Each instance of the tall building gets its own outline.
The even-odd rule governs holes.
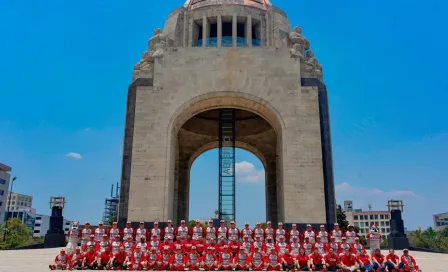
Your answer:
[[[344,211],[347,212],[352,212],[353,210],[353,201],[351,200],[345,200],[344,203]]]
[[[17,210],[8,210],[10,211],[6,214],[7,218],[19,218],[24,225],[29,229],[33,231],[34,229],[36,217],[36,210],[32,208],[21,208]]]
[[[441,214],[437,214],[433,215],[434,227],[435,230],[440,230],[446,227],[448,227],[448,213],[439,213]]]
[[[44,237],[46,234],[50,227],[50,216],[46,215],[38,214],[36,214],[34,226],[33,231],[33,237]],[[64,233],[67,234],[71,227],[72,221],[64,219],[63,224]]]
[[[4,164],[0,163],[0,224],[2,224],[5,218],[5,213],[7,205],[7,199],[9,187],[10,180],[10,176],[9,172],[13,169],[11,167]]]
[[[376,225],[382,235],[383,239],[387,239],[387,236],[391,233],[390,218],[390,213],[388,210],[382,211],[362,211],[362,209],[355,209],[351,208],[352,211],[346,211],[346,217],[349,224],[354,226],[359,227],[360,231],[359,231],[358,235],[362,236],[366,236],[370,232],[370,228],[372,224]]]
[[[12,192],[9,193],[9,197],[8,206],[9,210],[18,210],[23,209],[32,208],[32,203],[33,197],[28,195],[21,194]]]

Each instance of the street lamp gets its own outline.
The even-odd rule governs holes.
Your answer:
[[[8,227],[8,223],[9,215],[11,200],[11,195],[13,187],[14,182],[17,178],[18,177],[14,176],[11,182],[11,188],[8,195],[8,200],[7,198],[9,204],[7,208],[7,216],[4,218],[6,218],[5,225],[3,240],[4,243],[6,240],[6,234]]]

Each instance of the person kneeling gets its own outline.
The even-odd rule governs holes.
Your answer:
[[[284,271],[288,271],[295,270],[295,265],[293,257],[290,253],[288,249],[285,249],[284,254],[282,257],[282,263],[283,269]]]
[[[339,264],[339,258],[338,254],[335,254],[334,249],[330,247],[329,249],[329,253],[325,255],[325,263],[328,271],[339,271],[340,268],[338,264]]]
[[[154,247],[153,246],[150,250],[150,251],[146,256],[146,258],[145,263],[142,263],[144,268],[145,267],[148,270],[156,270],[157,266],[157,262],[159,258],[159,256],[157,253],[157,249]]]
[[[171,262],[171,266],[170,267],[172,271],[184,271],[186,259],[182,253],[182,251],[181,253],[182,248],[180,245],[176,245],[175,252],[171,257],[170,264]]]
[[[296,265],[300,271],[310,271],[310,269],[308,266],[309,261],[309,257],[306,253],[304,248],[302,247],[299,248],[299,253],[295,258]]]
[[[97,269],[100,270],[109,270],[111,266],[111,261],[113,257],[113,255],[109,248],[110,247],[105,247],[105,250],[101,253],[97,259]]]
[[[112,260],[112,265],[114,268],[114,270],[122,270],[126,269],[127,265],[127,264],[129,261],[129,257],[125,250],[123,246],[122,245],[119,249],[119,253],[118,251],[114,256]]]
[[[51,265],[49,265],[49,268],[52,270],[65,270],[72,267],[69,267],[70,261],[69,255],[67,255],[65,249],[61,249],[60,254],[57,255],[54,260],[55,264]]]
[[[324,259],[322,255],[319,253],[319,249],[315,247],[314,252],[314,253],[310,255],[309,266],[311,269],[311,271],[326,271],[326,267],[324,263]]]
[[[252,268],[251,266],[252,271],[261,271],[263,270],[265,266],[264,261],[264,256],[259,252],[260,250],[259,246],[255,246],[254,248],[254,252],[251,254],[250,261]]]
[[[233,265],[232,261],[233,257],[231,252],[229,251],[229,247],[228,245],[224,245],[223,248],[224,252],[221,253],[219,257],[219,265],[218,270],[233,270]]]
[[[212,247],[208,247],[207,250],[202,259],[201,265],[204,270],[209,271],[214,271],[217,266],[217,260],[215,254],[213,253],[213,249]]]
[[[341,266],[344,271],[349,271],[354,272],[352,271],[357,271],[358,267],[358,262],[357,258],[348,251],[347,250],[344,254],[344,255],[341,256],[340,261]]]
[[[201,258],[197,250],[196,246],[192,246],[191,248],[191,252],[186,256],[186,266],[190,271],[199,270],[199,266],[200,264]]]
[[[240,247],[239,252],[235,257],[234,260],[234,265],[236,270],[247,270],[251,267],[249,257],[247,253],[245,253],[245,249],[244,247]]]
[[[268,271],[277,271],[282,269],[281,260],[277,254],[275,248],[271,248],[271,251],[268,256],[267,254],[266,260],[267,268]]]

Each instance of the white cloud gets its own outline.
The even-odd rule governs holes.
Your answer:
[[[410,196],[411,197],[417,197],[417,195],[412,191],[400,190],[384,191],[377,188],[367,187],[361,187],[351,186],[348,182],[344,182],[335,186],[336,194],[360,194],[374,196],[383,196],[391,198],[398,197]]]
[[[81,154],[73,152],[68,153],[66,155],[67,157],[71,157],[78,160],[83,158]]]
[[[236,177],[236,181],[242,183],[246,183],[255,184],[264,181],[265,177],[265,173],[263,169],[260,170],[255,167],[252,163],[245,161],[240,162],[235,164]]]

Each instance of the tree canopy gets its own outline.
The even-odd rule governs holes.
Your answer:
[[[0,249],[10,249],[19,247],[25,245],[28,241],[32,235],[32,231],[28,229],[21,221],[20,219],[16,218],[9,218],[7,225],[6,237],[6,241],[3,241],[3,239],[5,228],[5,221],[0,227],[0,238],[1,240],[0,245]]]

